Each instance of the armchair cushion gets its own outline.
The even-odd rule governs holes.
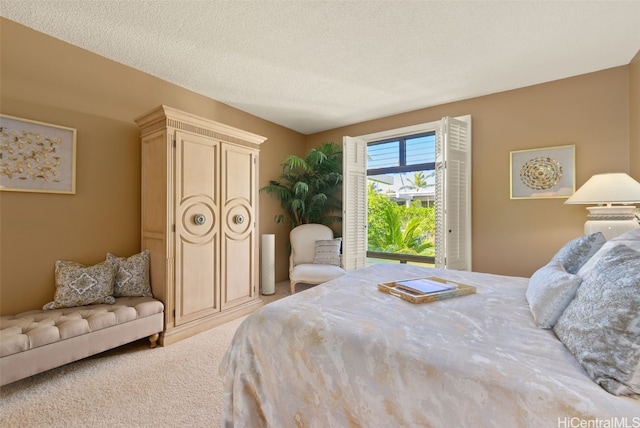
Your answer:
[[[292,268],[289,277],[292,282],[302,282],[310,284],[320,284],[328,281],[345,274],[346,272],[338,266],[332,265],[310,264],[299,264]]]

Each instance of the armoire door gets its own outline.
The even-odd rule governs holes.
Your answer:
[[[256,151],[242,147],[223,144],[221,152],[222,185],[221,190],[221,198],[222,210],[221,219],[222,223],[221,234],[221,259],[222,309],[241,304],[253,298],[255,293],[256,273],[256,202],[257,189],[256,170]]]
[[[175,324],[179,325],[220,311],[220,278],[218,269],[220,258],[219,177],[219,141],[201,136],[176,131],[175,165]]]

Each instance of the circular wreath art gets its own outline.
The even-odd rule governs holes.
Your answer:
[[[552,188],[559,183],[563,175],[563,169],[559,162],[549,157],[535,157],[525,163],[520,170],[520,177],[523,183],[528,187],[535,190],[544,190]]]

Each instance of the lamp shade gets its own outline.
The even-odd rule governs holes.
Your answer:
[[[640,202],[640,184],[630,176],[624,173],[604,173],[594,175],[585,183],[569,198],[564,202],[567,204],[611,204],[615,203],[622,204],[631,204]]]

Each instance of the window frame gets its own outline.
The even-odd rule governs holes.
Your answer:
[[[378,145],[399,141],[399,159],[400,161],[398,166],[371,169],[367,168],[367,176],[372,175],[378,175],[392,173],[403,173],[424,170],[435,170],[436,166],[435,157],[435,142],[434,143],[434,161],[425,163],[414,164],[406,165],[406,140],[409,139],[429,136],[433,136],[435,140],[436,134],[435,130],[431,131],[415,134],[408,134],[392,138],[388,138],[381,140],[367,141],[367,147],[374,145]]]

